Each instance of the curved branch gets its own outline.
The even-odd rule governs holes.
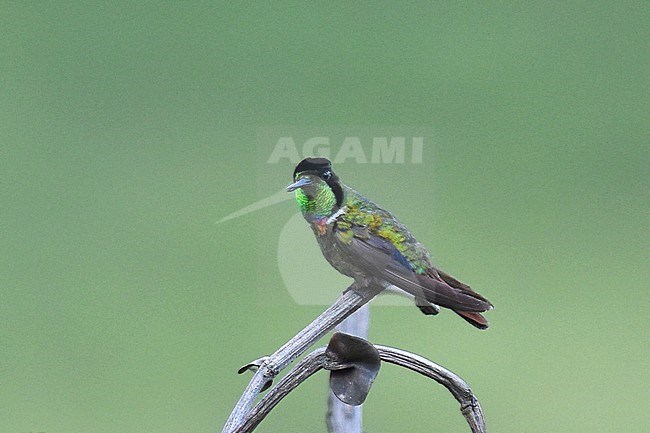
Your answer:
[[[271,381],[290,363],[298,357],[314,343],[338,324],[379,293],[384,288],[378,285],[370,286],[363,286],[353,283],[332,305],[306,327],[269,357],[261,359],[247,366],[248,368],[257,367],[257,370],[230,415],[223,428],[222,433],[231,433],[244,421],[253,404],[255,399],[260,392],[268,387]]]
[[[469,386],[464,380],[452,372],[437,364],[423,357],[410,352],[386,346],[375,345],[380,354],[381,360],[404,367],[421,374],[436,381],[447,388],[461,405],[461,412],[466,419],[473,433],[486,433],[484,416],[478,400],[474,395]]]
[[[472,433],[486,433],[484,416],[479,402],[465,381],[454,373],[435,363],[421,356],[402,350],[386,346],[375,345],[383,361],[404,367],[436,381],[447,388],[461,405],[461,411],[471,429]],[[286,374],[258,403],[251,411],[246,414],[239,425],[234,428],[233,433],[251,433],[278,403],[301,383],[322,368],[331,367],[330,363],[325,354],[325,348],[318,348],[308,355]]]
[[[259,424],[281,400],[298,386],[312,375],[324,367],[326,361],[325,354],[325,348],[321,347],[316,349],[302,360],[283,377],[258,403],[246,416],[240,425],[232,433],[251,433]]]

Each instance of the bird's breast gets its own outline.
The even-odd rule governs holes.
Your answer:
[[[317,237],[321,237],[327,234],[328,228],[328,227],[327,223],[325,218],[318,220],[311,223],[313,231],[314,231]]]

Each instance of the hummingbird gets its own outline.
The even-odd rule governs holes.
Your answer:
[[[486,329],[489,323],[481,313],[492,309],[493,305],[485,298],[460,281],[434,266],[429,251],[413,237],[407,228],[390,213],[343,183],[332,169],[331,162],[325,158],[305,158],[294,168],[293,181],[287,188],[288,192],[295,192],[296,200],[304,218],[310,226],[325,258],[336,270],[362,285],[379,284],[385,288],[394,286],[412,295],[416,305],[424,314],[431,315],[437,314],[440,306],[450,309],[478,329]]]

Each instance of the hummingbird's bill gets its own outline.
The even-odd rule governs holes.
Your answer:
[[[296,190],[304,186],[311,184],[312,182],[309,178],[303,177],[297,181],[287,186],[287,192],[291,192]]]

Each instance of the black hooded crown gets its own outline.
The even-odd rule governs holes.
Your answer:
[[[335,195],[337,204],[339,208],[343,205],[344,195],[338,176],[333,172],[330,160],[323,158],[313,158],[309,157],[304,159],[295,167],[293,175],[294,181],[299,173],[308,172],[315,174],[326,182],[332,189]]]
[[[328,171],[332,174],[331,167],[331,163],[328,159],[324,158],[305,158],[296,166],[294,171],[293,178],[295,179],[298,173],[309,171],[314,173],[326,180],[323,176]]]

